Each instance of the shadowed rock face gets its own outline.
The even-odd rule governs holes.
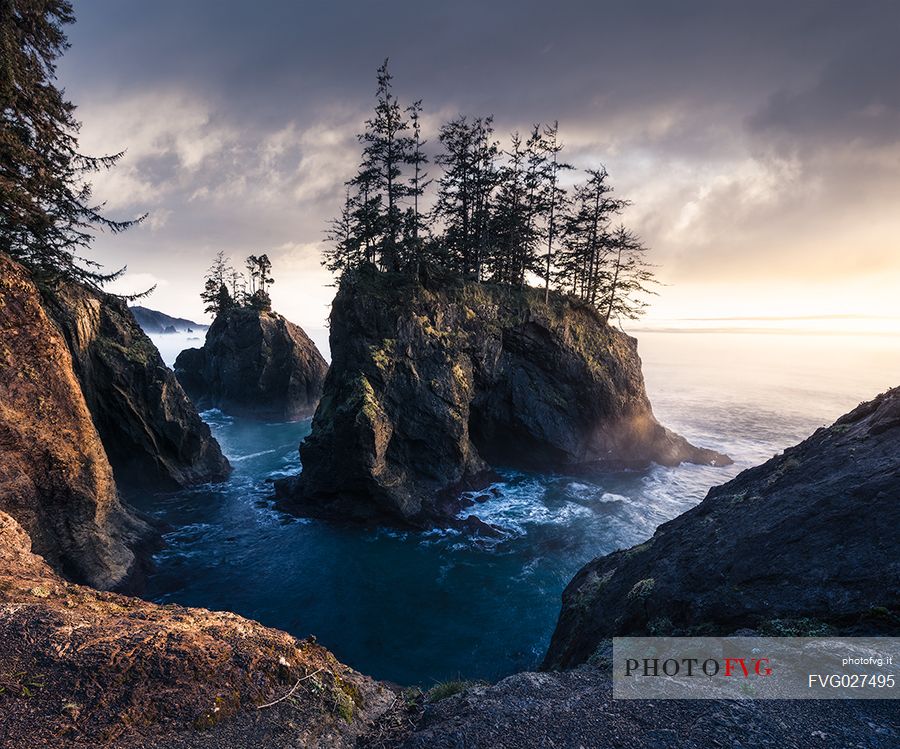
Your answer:
[[[62,330],[72,353],[77,377],[115,473],[117,482],[123,489],[168,489],[225,479],[230,471],[230,465],[171,370],[166,367],[154,345],[139,326],[124,302],[110,295],[97,292],[69,283],[45,295],[45,306]]]
[[[234,309],[219,315],[208,330],[204,346],[199,349],[188,349],[179,354],[175,364],[175,372],[188,394],[202,408],[218,408],[230,414],[266,420],[296,420],[312,416],[319,399],[328,366],[315,345],[301,328],[277,314],[246,309]]]
[[[346,667],[313,640],[301,640],[230,613],[170,605],[162,606],[69,583],[53,573],[41,558],[31,553],[29,537],[9,515],[0,511],[0,676],[4,690],[0,703],[1,745],[10,747],[65,746],[165,747],[182,746],[274,746],[276,737],[291,746],[333,748],[356,746],[356,737],[389,707],[395,696],[382,685]],[[286,696],[294,686],[290,699],[259,711],[258,707]],[[238,741],[229,741],[231,723],[239,725]]]
[[[110,464],[73,370],[72,358],[62,334],[46,315],[39,292],[23,268],[0,253],[0,506],[30,533],[35,547],[53,567],[71,578],[105,589],[122,584],[136,569],[134,549],[151,530],[120,504]]]
[[[596,312],[555,297],[546,306],[542,292],[447,281],[431,286],[409,275],[360,273],[345,276],[332,307],[330,340],[333,360],[310,435],[300,448],[304,471],[298,478],[277,483],[276,490],[285,506],[304,514],[389,521],[422,526],[443,522],[457,509],[458,490],[483,484],[492,464],[568,470],[692,462],[725,464],[731,461],[719,453],[694,447],[656,422],[645,392],[635,340],[602,322]]]
[[[895,531],[900,523],[900,391],[898,387],[866,403],[786,452],[712,490],[698,506],[660,527],[647,543],[594,560],[579,571],[564,592],[562,611],[544,665],[548,668],[570,667],[587,661],[606,638],[621,635],[656,634],[729,634],[742,627],[772,634],[845,632],[849,634],[899,634],[900,626],[900,559]]]

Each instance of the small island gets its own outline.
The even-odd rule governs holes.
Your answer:
[[[290,421],[311,417],[318,403],[328,365],[312,341],[300,327],[272,311],[268,290],[274,280],[271,274],[271,262],[266,254],[247,257],[247,276],[235,270],[220,251],[208,272],[202,297],[206,311],[214,317],[203,347],[183,350],[176,360],[174,369],[180,383],[199,408],[217,408],[227,413],[262,420]]]
[[[639,317],[654,279],[644,246],[633,232],[614,222],[627,202],[613,197],[606,170],[587,170],[584,182],[567,191],[560,176],[574,167],[563,162],[558,124],[534,127],[525,138],[514,132],[505,151],[494,136],[492,117],[460,117],[440,126],[437,188],[432,210],[423,211],[429,183],[420,127],[421,100],[403,108],[394,94],[387,62],[378,70],[375,112],[358,138],[363,145],[359,172],[348,181],[344,205],[330,230],[331,245],[322,261],[341,278],[330,319],[332,362],[310,435],[301,446],[302,474],[275,484],[280,506],[303,515],[427,527],[458,524],[461,492],[486,486],[498,466],[581,472],[694,462],[722,466],[732,463],[726,455],[694,446],[657,423],[645,391],[636,341],[614,325],[618,319]]]

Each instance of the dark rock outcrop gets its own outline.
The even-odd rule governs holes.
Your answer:
[[[726,464],[728,457],[693,446],[655,421],[645,390],[635,340],[603,322],[593,310],[555,296],[545,305],[542,291],[443,280],[433,289],[413,276],[359,272],[345,276],[333,304],[330,322],[332,364],[310,434],[300,449],[304,469],[300,477],[276,484],[283,505],[305,514],[429,525],[452,514],[459,489],[482,484],[492,464],[568,470],[691,462]]]
[[[834,632],[853,634],[900,634],[900,558],[897,554],[896,529],[900,523],[900,388],[896,388],[861,406],[761,466],[742,472],[732,481],[712,489],[700,505],[662,526],[646,543],[596,559],[581,569],[564,591],[562,612],[544,664],[548,668],[570,667],[587,661],[605,638],[621,635],[658,634],[729,634],[742,627],[768,634],[809,634]]]
[[[404,749],[582,749],[712,749],[720,747],[743,747],[747,749],[845,749],[856,746],[868,749],[893,749],[900,741],[900,729],[890,700],[655,700],[613,700],[612,682],[607,669],[584,667],[557,673],[519,673],[492,685],[478,686],[428,706],[415,731],[400,746]]]
[[[0,731],[0,747],[97,747],[252,746],[355,747],[357,738],[394,701],[394,695],[381,684],[346,667],[312,640],[301,640],[230,613],[169,605],[163,606],[66,582],[30,551],[29,537],[9,515],[0,511]],[[231,743],[237,725],[238,740]]]
[[[120,503],[110,464],[73,370],[72,358],[62,334],[46,315],[39,292],[23,268],[0,253],[0,508],[16,519],[29,533],[36,549],[60,573],[103,589],[123,584],[137,569],[135,550],[151,530]]]
[[[175,364],[175,372],[188,394],[202,408],[218,408],[230,414],[268,420],[295,420],[311,416],[319,400],[328,366],[316,347],[302,329],[276,313],[237,308],[220,314],[209,328],[204,345],[201,349],[188,349],[179,354]]]
[[[176,318],[155,310],[138,305],[133,305],[128,308],[143,331],[149,334],[153,333],[157,334],[179,332],[192,332],[196,329],[205,329],[209,326],[183,318]]]
[[[118,298],[74,284],[66,284],[45,295],[45,306],[64,334],[73,356],[75,372],[115,473],[117,483],[124,489],[167,489],[225,479],[231,468],[210,431],[181,387],[172,371],[165,366],[155,346],[138,325],[126,304]]]

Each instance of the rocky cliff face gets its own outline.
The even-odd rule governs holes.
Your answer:
[[[136,570],[134,549],[150,529],[120,504],[110,464],[73,371],[72,357],[59,330],[46,316],[39,292],[22,267],[0,253],[0,508],[10,514],[30,533],[36,549],[62,574],[104,589],[121,584]]]
[[[276,739],[295,747],[355,747],[356,737],[390,706],[395,696],[379,683],[342,665],[328,651],[309,640],[302,641],[233,614],[154,604],[65,582],[31,551],[28,536],[10,516],[0,511],[0,724],[3,728],[0,744],[5,747],[70,746],[275,746]],[[240,739],[231,743],[235,729]]]
[[[742,627],[769,634],[823,634],[834,631],[855,634],[900,633],[900,559],[896,552],[896,529],[900,520],[900,387],[862,405],[783,454],[712,490],[700,505],[659,528],[647,543],[596,559],[581,570],[564,591],[562,612],[544,665],[549,668],[569,667],[587,661],[606,637],[636,634],[728,634]]]
[[[542,292],[447,281],[431,284],[406,275],[360,273],[345,276],[332,307],[330,340],[333,360],[310,435],[300,448],[304,470],[298,479],[280,482],[276,487],[284,505],[306,514],[381,520],[429,526],[453,510],[451,500],[461,489],[482,483],[492,464],[567,470],[644,465],[652,461],[671,466],[683,461],[724,464],[730,459],[715,452],[694,447],[656,422],[645,392],[635,340],[603,323],[592,310],[555,297],[546,306]]]
[[[328,366],[316,347],[303,330],[278,314],[247,309],[234,309],[219,315],[208,330],[203,348],[183,351],[176,360],[175,371],[184,388],[201,408],[215,407],[235,415],[268,420],[295,420],[311,416],[319,400]]]
[[[120,486],[127,489],[166,489],[224,479],[231,470],[216,441],[179,384],[172,371],[166,367],[154,345],[138,325],[125,303],[114,297],[71,284],[62,286],[45,295],[45,306],[63,332],[73,356],[76,374]]]

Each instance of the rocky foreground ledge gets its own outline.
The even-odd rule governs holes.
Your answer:
[[[28,535],[8,514],[0,514],[0,747],[119,747],[178,746],[181,740],[208,747],[269,745],[266,738],[290,733],[293,747],[350,747],[394,701],[395,695],[377,682],[342,665],[328,651],[309,640],[301,640],[230,613],[155,604],[122,595],[102,592],[62,580],[41,558],[31,553]],[[237,728],[244,739],[235,744],[226,737]]]
[[[463,282],[458,279],[360,271],[344,275],[330,315],[331,365],[310,434],[300,449],[304,472],[296,479],[281,482],[275,487],[284,507],[299,513],[333,518],[382,521],[419,526],[441,525],[460,508],[453,501],[460,491],[483,485],[497,465],[553,470],[583,470],[645,466],[652,462],[670,466],[685,462],[722,465],[732,462],[726,455],[694,446],[656,422],[646,393],[635,339],[606,324],[592,308],[554,294],[545,305],[542,291]]]

